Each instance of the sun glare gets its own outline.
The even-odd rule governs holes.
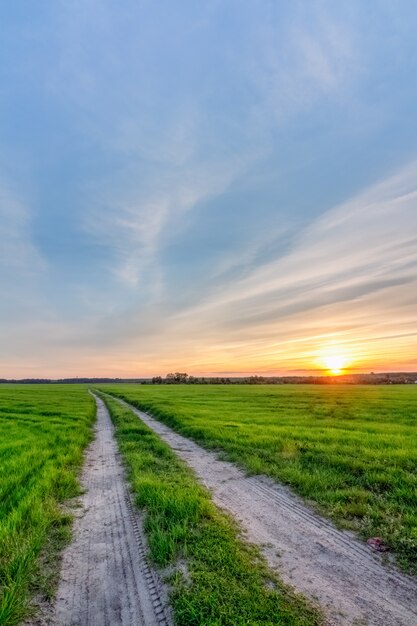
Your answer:
[[[337,376],[343,374],[346,370],[351,359],[348,356],[339,346],[329,346],[320,350],[318,357],[321,367],[324,367],[330,375]]]
[[[325,364],[328,370],[334,375],[340,375],[344,368],[345,363],[345,359],[341,356],[329,356],[325,358]]]

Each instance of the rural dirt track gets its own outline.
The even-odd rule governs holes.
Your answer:
[[[132,506],[117,448],[109,415],[101,399],[96,398],[97,406],[97,420],[95,438],[88,448],[81,483],[86,492],[81,498],[81,508],[74,525],[74,540],[64,552],[61,571],[61,578],[51,623],[56,626],[167,626],[170,622],[164,607],[165,593],[156,575],[149,567],[146,561],[141,522]]]
[[[190,440],[176,433],[158,421],[124,402],[179,455],[194,471],[204,485],[210,489],[216,504],[230,513],[239,521],[247,539],[260,546],[270,566],[278,572],[282,580],[307,597],[323,610],[328,624],[340,626],[367,624],[371,626],[417,626],[417,582],[394,568],[383,565],[379,554],[372,553],[370,549],[348,533],[336,529],[333,524],[317,515],[286,488],[264,477],[248,477],[232,463],[219,460],[216,454],[205,450]]]

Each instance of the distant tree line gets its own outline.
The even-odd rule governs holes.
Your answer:
[[[196,377],[183,372],[177,372],[173,373],[168,373],[164,379],[162,376],[156,376],[152,378],[150,382],[153,384],[232,384],[232,380],[230,378],[218,377]]]
[[[348,384],[410,384],[417,383],[417,373],[411,372],[407,373],[353,374],[334,376],[267,376],[253,375],[245,377],[196,377],[183,372],[168,373],[164,378],[161,376],[156,376],[149,380],[144,380],[142,384],[232,384],[236,385],[243,384],[250,384],[254,385],[265,384],[317,384],[321,385]]]

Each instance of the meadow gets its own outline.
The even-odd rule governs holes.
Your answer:
[[[396,556],[399,565],[409,572],[417,573],[417,387],[409,386],[280,386],[246,385],[231,386],[155,385],[120,385],[100,386],[104,390],[150,413],[183,435],[192,438],[204,447],[220,451],[223,457],[238,464],[252,474],[265,474],[288,485],[321,513],[330,517],[340,526],[355,530],[363,539],[379,536]]]
[[[66,385],[0,385],[0,624],[18,624],[27,613],[31,597],[35,595],[47,599],[53,595],[58,573],[58,552],[69,539],[71,516],[65,513],[60,504],[79,493],[77,477],[83,458],[83,451],[91,437],[91,427],[95,414],[95,404],[85,387]]]
[[[100,385],[101,389],[147,411],[182,434],[244,468],[249,474],[265,474],[288,485],[314,507],[340,525],[357,531],[362,537],[381,536],[406,571],[417,573],[417,387],[408,386],[132,385]],[[295,596],[269,571],[257,550],[241,541],[235,521],[214,506],[208,492],[198,483],[193,474],[159,438],[128,409],[104,395],[116,428],[116,436],[138,506],[146,510],[145,525],[152,562],[171,571],[172,606],[178,624],[245,624],[249,623],[318,624],[321,617]],[[79,492],[78,478],[85,447],[91,439],[96,406],[85,385],[0,385],[0,624],[17,625],[30,611],[32,596],[52,600],[59,573],[59,552],[71,536],[71,515],[65,503]],[[171,567],[182,562],[180,570]]]

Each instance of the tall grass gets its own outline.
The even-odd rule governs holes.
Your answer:
[[[56,576],[56,552],[69,537],[70,517],[61,511],[59,504],[79,493],[77,474],[82,462],[83,450],[91,436],[91,426],[95,413],[94,403],[84,387],[68,386],[0,385],[0,625],[16,625],[28,612],[31,595],[39,592],[46,598],[52,594]]]
[[[381,536],[397,556],[399,564],[410,572],[417,573],[417,386],[207,386],[177,386],[111,385],[104,389],[151,413],[182,434],[195,440],[205,447],[222,451],[226,457],[252,473],[262,473],[287,484],[339,524],[358,531],[362,537]]]
[[[318,614],[307,607],[303,600],[289,592],[266,567],[255,548],[249,547],[236,537],[238,530],[232,520],[213,505],[209,494],[197,481],[193,474],[168,446],[128,409],[106,395],[105,400],[116,428],[116,436],[121,453],[128,469],[129,478],[138,506],[146,510],[145,526],[152,560],[161,567],[171,566],[172,605],[176,624],[183,626],[203,626],[286,625],[309,626],[320,623]]]

